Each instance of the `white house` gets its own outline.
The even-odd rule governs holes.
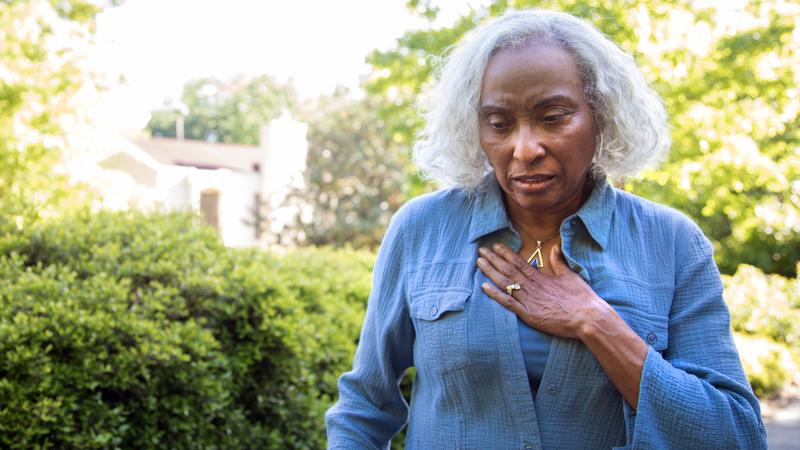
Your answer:
[[[286,224],[294,219],[300,212],[294,207],[282,206],[286,193],[293,187],[302,187],[307,149],[306,133],[307,126],[285,115],[262,128],[260,146],[234,145],[182,139],[180,129],[177,138],[126,139],[118,137],[109,137],[93,146],[103,149],[94,156],[87,166],[96,165],[91,169],[82,169],[85,175],[94,169],[94,175],[75,178],[93,178],[91,183],[100,191],[102,207],[116,209],[128,208],[201,211],[206,222],[217,228],[225,244],[231,246],[252,246],[274,241]]]

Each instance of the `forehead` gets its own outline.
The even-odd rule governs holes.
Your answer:
[[[553,94],[553,93],[579,95],[583,95],[583,84],[578,66],[571,54],[557,44],[545,41],[529,40],[518,45],[497,51],[490,60],[485,70],[481,87],[481,97],[491,96]]]

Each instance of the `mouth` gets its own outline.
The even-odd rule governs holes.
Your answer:
[[[544,190],[552,184],[556,179],[556,175],[542,174],[535,174],[533,175],[527,175],[511,177],[511,181],[519,188],[523,191],[530,192],[536,192]]]

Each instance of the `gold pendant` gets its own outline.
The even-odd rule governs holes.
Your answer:
[[[533,254],[529,258],[526,262],[530,265],[532,264],[540,269],[544,267],[543,259],[541,251],[541,241],[537,240],[537,247]]]

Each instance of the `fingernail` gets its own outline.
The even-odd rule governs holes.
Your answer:
[[[485,283],[482,283],[481,287],[484,289],[489,289],[490,286],[489,285],[487,282],[483,282]]]

